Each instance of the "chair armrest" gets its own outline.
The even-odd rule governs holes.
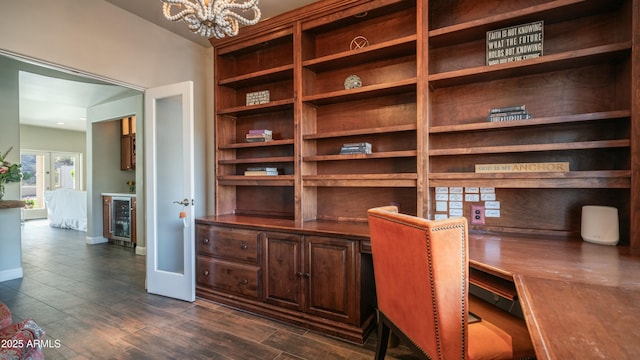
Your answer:
[[[12,323],[12,317],[11,313],[9,309],[4,303],[0,303],[0,329],[2,329],[11,325]]]
[[[28,319],[21,322],[11,325],[0,330],[0,360],[7,359],[19,359],[28,358],[37,359],[41,358],[42,351],[40,341],[45,334],[44,330],[37,325],[32,319]],[[38,354],[41,356],[34,356]]]

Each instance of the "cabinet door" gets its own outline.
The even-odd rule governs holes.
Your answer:
[[[112,198],[109,196],[103,196],[103,237],[108,239],[111,238],[111,210]]]
[[[333,238],[313,236],[305,236],[305,276],[307,280],[308,297],[305,311],[310,314],[347,323],[354,324],[356,320],[356,305],[359,299],[356,276],[359,265],[356,258],[356,250],[354,241]]]
[[[128,135],[121,137],[121,170],[131,170],[135,169],[135,165],[132,159],[133,138]]]
[[[266,302],[280,306],[302,311],[303,302],[302,293],[302,283],[304,275],[302,272],[301,249],[301,237],[296,235],[289,234],[267,233],[265,237],[264,285]]]

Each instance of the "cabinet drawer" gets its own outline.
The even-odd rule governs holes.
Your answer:
[[[250,265],[230,262],[204,256],[198,256],[197,265],[197,278],[196,280],[199,285],[230,293],[257,298],[259,298],[261,293],[259,282],[261,271],[259,267]]]
[[[198,253],[230,259],[249,262],[259,264],[259,232],[247,230],[203,225],[198,225],[197,228],[196,240]]]

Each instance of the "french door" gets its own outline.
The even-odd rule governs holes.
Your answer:
[[[24,212],[25,220],[41,218],[46,218],[47,215],[44,195],[45,191],[53,190],[61,188],[76,189],[81,189],[81,153],[52,152],[31,150],[21,150],[21,162],[24,178],[21,183],[21,199],[28,205]]]
[[[194,187],[193,168],[194,170],[193,128],[194,124],[193,83],[189,81],[181,83],[147,89],[145,93],[145,142],[147,258],[147,290],[151,293],[193,302],[195,297]]]

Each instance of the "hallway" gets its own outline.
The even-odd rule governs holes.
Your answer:
[[[372,359],[375,347],[375,333],[364,346],[359,346],[234,310],[200,299],[190,303],[148,294],[144,289],[145,256],[135,256],[132,249],[108,244],[86,245],[84,232],[51,228],[46,220],[26,221],[22,230],[23,262],[24,278],[0,283],[0,300],[9,306],[14,315],[14,322],[31,317],[45,330],[52,346],[44,349],[45,359],[261,359]],[[401,347],[389,350],[388,359],[413,359],[407,349]]]

